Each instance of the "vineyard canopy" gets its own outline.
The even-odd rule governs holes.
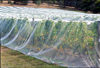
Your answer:
[[[98,55],[98,53],[100,53],[97,47],[98,45],[98,36],[97,29],[98,23],[96,22],[100,20],[100,14],[90,14],[78,12],[64,10],[54,9],[35,8],[17,7],[0,7],[0,32],[1,38],[0,36],[2,46],[5,46],[14,50],[20,51],[22,53],[26,55],[28,55],[44,61],[50,63],[59,64],[57,65],[68,67],[100,67],[100,58]]]

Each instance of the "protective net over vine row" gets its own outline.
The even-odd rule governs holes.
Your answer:
[[[35,8],[16,7],[0,7],[0,35],[1,45],[12,49],[15,50],[22,52],[23,54],[31,56],[49,63],[52,63],[67,67],[100,67],[100,50],[97,48],[98,44],[98,35],[97,30],[98,22],[96,22],[100,20],[100,14],[90,14],[77,12],[64,10],[54,9]]]

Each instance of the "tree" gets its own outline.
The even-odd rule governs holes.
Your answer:
[[[0,0],[0,3],[3,3],[3,0]]]
[[[27,5],[28,4],[28,0],[14,0],[14,4],[20,4]]]
[[[8,4],[11,4],[11,0],[8,0]]]

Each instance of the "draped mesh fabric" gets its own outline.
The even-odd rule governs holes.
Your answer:
[[[54,9],[33,8],[17,7],[0,7],[0,33],[1,37],[0,38],[1,42],[1,46],[3,46],[19,51],[24,54],[27,55],[31,56],[49,63],[59,64],[59,65],[67,67],[100,67],[100,58],[98,58],[96,47],[98,44],[97,38],[98,40],[97,25],[99,23],[95,22],[98,21],[100,18],[100,14],[90,14],[77,12],[64,10]]]

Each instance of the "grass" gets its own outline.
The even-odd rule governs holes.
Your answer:
[[[12,50],[8,48],[4,47],[1,46],[1,68],[64,68],[66,67],[61,67],[57,65],[53,64],[49,64],[35,58],[28,56],[25,55],[19,52]]]

